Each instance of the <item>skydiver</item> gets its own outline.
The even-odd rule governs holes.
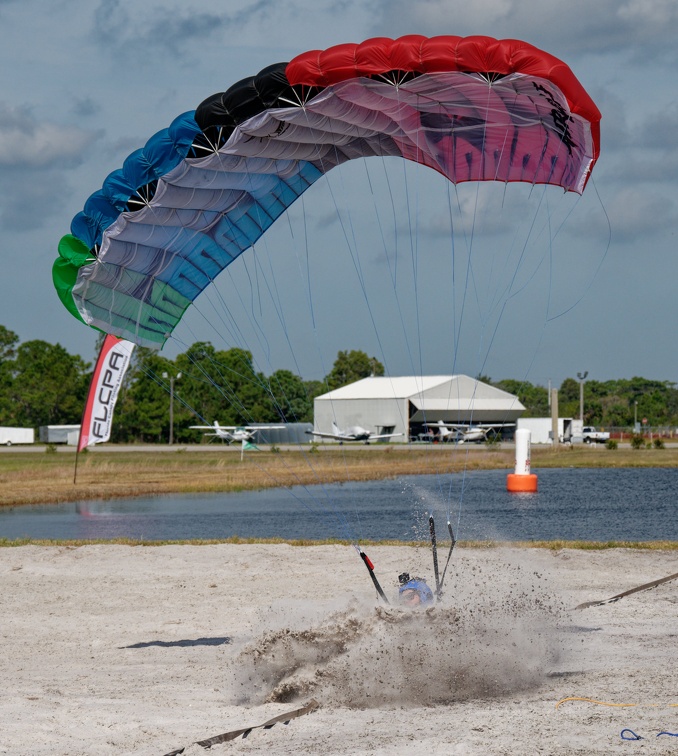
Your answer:
[[[409,573],[403,572],[398,578],[400,585],[398,599],[398,603],[403,606],[410,608],[433,605],[434,601],[434,596],[432,591],[424,579],[417,577],[411,578]]]

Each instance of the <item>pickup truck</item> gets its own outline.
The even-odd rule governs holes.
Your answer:
[[[606,443],[610,438],[609,432],[598,431],[594,426],[583,426],[582,439],[584,443]]]

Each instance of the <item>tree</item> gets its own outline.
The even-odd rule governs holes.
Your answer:
[[[525,406],[526,410],[524,414],[525,417],[543,417],[549,414],[548,390],[541,386],[535,386],[527,381],[520,381],[509,379],[505,379],[494,384],[497,388],[517,396],[520,402]]]
[[[271,403],[268,379],[254,369],[251,353],[240,348],[218,351],[208,342],[198,342],[190,347],[187,353],[177,356],[176,367],[182,371],[181,396],[192,411],[194,419],[211,423],[217,420],[224,425],[244,425],[254,422],[264,422],[279,420],[279,414],[274,411]]]
[[[52,345],[39,339],[21,344],[16,351],[16,357],[9,365],[11,383],[8,393],[11,403],[10,417],[3,422],[29,427],[52,424],[76,424],[80,422],[89,380],[89,365],[78,356],[70,355],[60,344]]]
[[[13,404],[10,395],[10,391],[12,383],[12,362],[15,356],[15,347],[19,340],[18,335],[3,326],[0,326],[0,424],[9,424],[12,416]]]
[[[112,440],[130,442],[136,441],[157,443],[169,441],[169,394],[166,381],[162,376],[163,372],[176,375],[176,369],[172,362],[159,356],[154,350],[138,347],[133,352],[132,360],[126,378],[125,385],[118,398],[113,426]]]
[[[370,376],[384,376],[384,367],[376,358],[368,356],[365,352],[358,350],[351,350],[350,352],[339,351],[330,373],[324,378],[329,391]]]
[[[278,370],[273,373],[269,380],[269,391],[272,408],[272,413],[276,415],[276,420],[282,422],[311,422],[313,418],[313,403],[309,396],[305,385],[300,377],[287,370]]]
[[[580,410],[580,385],[578,381],[572,378],[566,378],[562,383],[558,394],[559,416],[564,417],[579,418]]]

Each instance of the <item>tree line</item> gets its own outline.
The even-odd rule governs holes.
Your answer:
[[[316,396],[371,375],[384,375],[384,367],[379,361],[358,350],[340,351],[329,373],[321,380],[305,380],[288,370],[277,370],[268,376],[255,369],[251,353],[238,347],[220,351],[208,342],[197,342],[173,361],[152,350],[136,347],[117,402],[111,440],[117,442],[166,442],[169,437],[170,381],[173,385],[173,437],[179,444],[200,440],[200,431],[190,430],[189,425],[211,424],[217,419],[221,425],[245,425],[251,423],[313,422],[313,401]],[[19,336],[0,325],[0,426],[39,427],[45,425],[80,424],[94,365],[63,348],[40,340],[19,343]],[[96,345],[98,353],[103,336]]]
[[[584,383],[584,424],[606,427],[632,427],[637,417],[639,423],[645,418],[649,427],[678,426],[678,389],[674,382],[653,380],[640,377],[603,381],[589,380]],[[548,389],[525,381],[507,380],[493,381],[481,378],[495,386],[516,395],[526,408],[525,417],[544,417],[550,415]],[[565,378],[558,391],[559,417],[580,418],[580,382],[572,378]]]
[[[220,351],[208,342],[197,342],[173,361],[149,349],[136,348],[117,403],[111,440],[119,442],[166,442],[169,437],[169,385],[173,379],[174,439],[180,443],[196,442],[201,434],[188,427],[218,421],[224,425],[244,425],[249,423],[312,422],[314,397],[371,375],[384,375],[383,364],[359,350],[340,351],[329,373],[321,380],[305,380],[288,370],[278,370],[267,376],[255,368],[251,353],[238,347]],[[63,347],[39,340],[20,343],[18,335],[0,325],[0,426],[38,427],[46,424],[79,424],[94,365],[70,353]],[[650,426],[678,426],[678,389],[673,382],[636,378],[584,383],[584,423],[608,427],[632,427],[635,417],[646,418]],[[495,381],[484,375],[477,378],[517,396],[526,408],[526,417],[549,416],[548,391],[545,387],[511,379]],[[580,382],[568,377],[559,387],[559,414],[563,417],[579,417]]]

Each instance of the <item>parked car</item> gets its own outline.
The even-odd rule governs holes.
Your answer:
[[[584,443],[606,443],[610,438],[609,432],[599,431],[594,426],[583,426],[582,437]]]

